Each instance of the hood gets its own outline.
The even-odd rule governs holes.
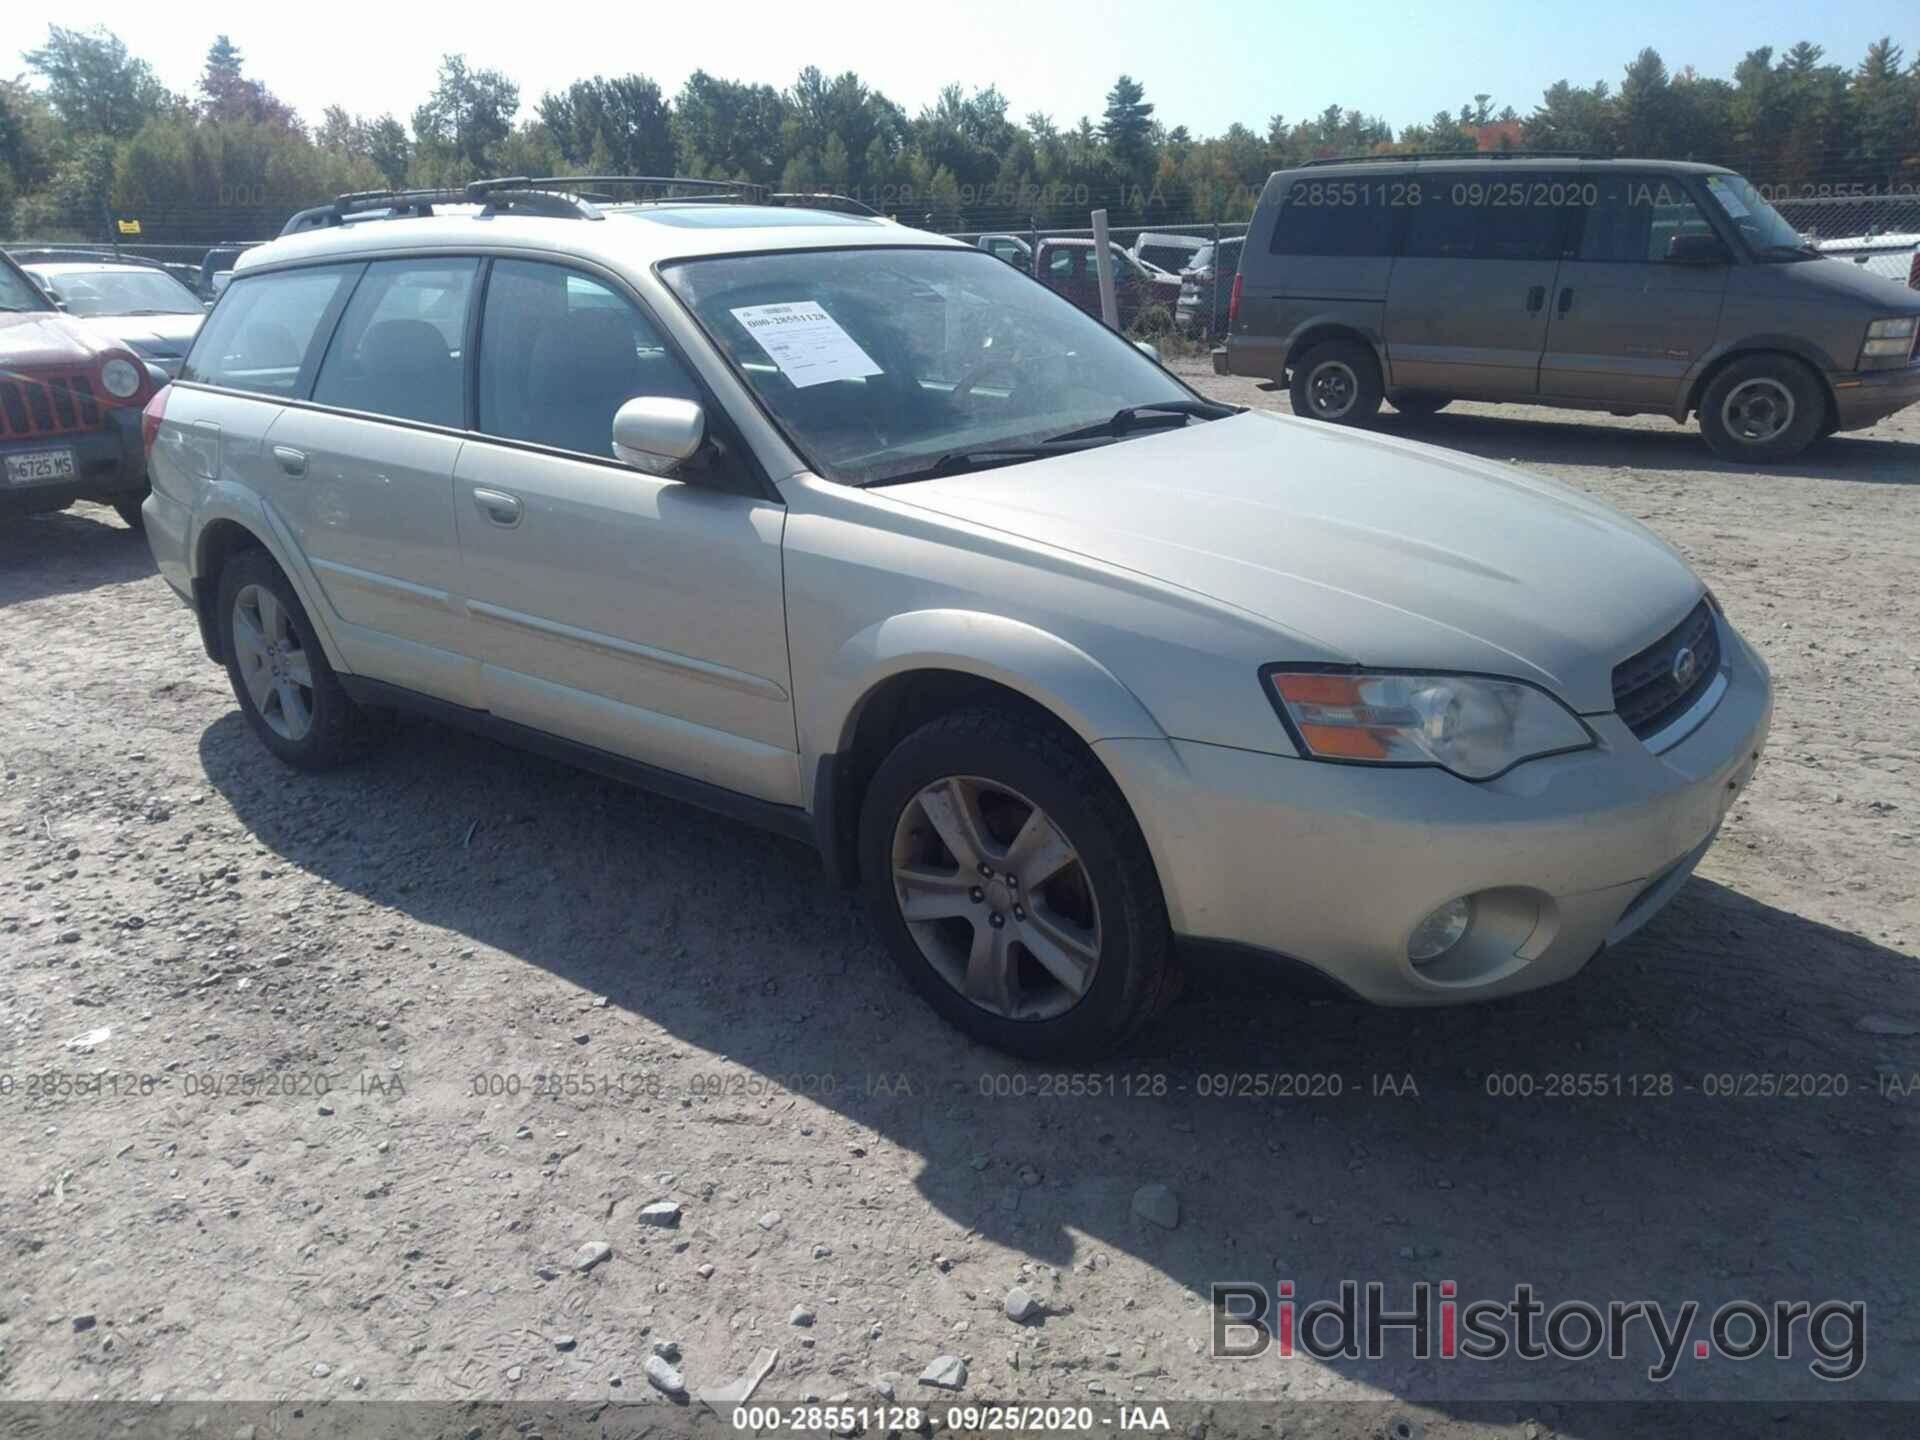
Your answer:
[[[91,330],[84,323],[56,310],[25,312],[0,312],[0,370],[13,371],[80,367],[106,358],[109,354],[124,353],[127,347],[106,332]]]
[[[1611,667],[1672,629],[1698,601],[1704,588],[1676,553],[1640,524],[1555,482],[1434,447],[1258,411],[1045,460],[888,488],[889,498],[964,521],[1005,531],[1151,577],[1260,617],[1277,629],[1274,661],[1330,661],[1382,667],[1491,673],[1542,684],[1584,714],[1612,710]]]
[[[84,324],[118,341],[144,358],[177,361],[184,357],[205,318],[205,312],[183,314],[146,316],[84,316]]]
[[[1837,254],[1828,254],[1820,258],[1764,267],[1778,282],[1791,289],[1804,291],[1810,289],[1827,298],[1845,297],[1858,301],[1864,310],[1870,309],[1874,314],[1896,316],[1920,312],[1920,295],[1899,279],[1875,272]],[[1807,298],[1803,292],[1794,298]]]

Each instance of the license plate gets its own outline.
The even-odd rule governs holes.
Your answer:
[[[50,450],[10,454],[5,457],[5,477],[8,485],[29,485],[73,479],[77,476],[75,453],[70,449]]]

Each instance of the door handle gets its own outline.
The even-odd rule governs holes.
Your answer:
[[[305,452],[289,446],[277,445],[272,447],[273,456],[280,467],[288,476],[299,477],[306,473],[308,458]]]
[[[1564,316],[1569,313],[1572,306],[1574,292],[1572,287],[1563,287],[1559,293],[1557,307],[1558,314]]]
[[[1546,287],[1542,285],[1535,285],[1528,290],[1526,306],[1528,313],[1537,313],[1544,307],[1546,292]]]
[[[518,498],[508,493],[487,488],[475,488],[471,494],[475,504],[482,514],[494,524],[508,528],[519,525],[523,515],[523,504]]]

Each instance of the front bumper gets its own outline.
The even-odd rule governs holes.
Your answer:
[[[1111,740],[1096,747],[1129,798],[1155,859],[1177,933],[1183,940],[1250,947],[1306,963],[1363,999],[1401,1005],[1456,1003],[1526,990],[1569,977],[1604,946],[1624,941],[1680,890],[1760,758],[1773,712],[1766,666],[1722,619],[1724,693],[1709,715],[1664,753],[1654,754],[1613,715],[1586,717],[1600,739],[1596,749],[1525,763],[1496,780],[1473,784],[1436,769],[1384,769],[1328,764],[1186,741]],[[1473,919],[1465,937],[1437,961],[1417,969],[1407,959],[1407,938],[1432,909],[1463,895],[1473,897]]]
[[[1866,428],[1920,400],[1920,363],[1896,370],[1868,371],[1833,377],[1838,429],[1844,431]]]
[[[0,516],[58,510],[80,499],[110,500],[138,492],[146,485],[146,469],[140,431],[141,410],[131,406],[108,407],[101,429],[20,439],[0,439],[0,456],[64,449],[74,451],[77,473],[72,479],[16,486],[5,482],[4,464],[0,462]]]

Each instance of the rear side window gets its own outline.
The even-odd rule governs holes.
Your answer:
[[[1399,177],[1379,180],[1297,180],[1287,187],[1277,218],[1270,252],[1289,255],[1376,257],[1392,255],[1396,211],[1409,203],[1409,196],[1418,193],[1422,183]]]
[[[1645,175],[1607,176],[1588,184],[1592,192],[1585,214],[1577,257],[1584,261],[1625,262],[1666,262],[1672,240],[1679,234],[1712,234],[1712,227],[1685,187],[1672,176]]]
[[[1569,215],[1575,214],[1590,186],[1584,186],[1575,176],[1539,173],[1459,172],[1423,182],[1420,204],[1409,209],[1402,255],[1417,258],[1494,260],[1557,260],[1562,253]]]
[[[465,399],[462,351],[478,260],[436,258],[383,261],[369,265],[345,312],[321,366],[313,397],[315,403],[455,428],[465,427]]]
[[[703,400],[698,385],[664,345],[648,320],[630,300],[596,279],[547,263],[498,259],[491,270],[482,320],[479,361],[480,429],[485,433],[610,459],[613,416],[626,400],[641,395]]]
[[[285,398],[297,396],[302,369],[329,309],[361,267],[344,264],[241,277],[230,286],[201,329],[179,378]]]

